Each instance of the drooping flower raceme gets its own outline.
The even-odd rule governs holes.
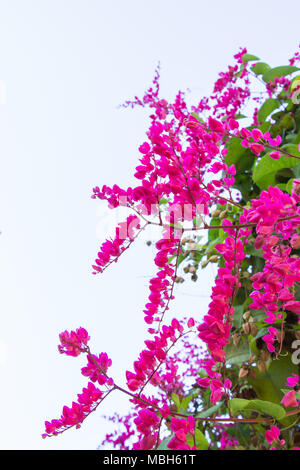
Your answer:
[[[251,73],[267,64],[250,64],[254,59],[242,48],[235,56],[235,64],[219,75],[210,98],[202,98],[196,107],[189,108],[181,91],[172,103],[159,97],[159,68],[156,73],[152,86],[143,97],[126,102],[124,106],[141,106],[150,108],[150,122],[145,141],[139,147],[139,161],[134,173],[136,185],[121,189],[118,185],[94,187],[92,197],[106,203],[111,210],[124,206],[131,214],[116,227],[114,237],[102,242],[93,266],[93,274],[101,274],[116,261],[151,224],[161,231],[154,245],[155,272],[149,281],[147,300],[142,310],[148,334],[143,348],[133,366],[126,371],[126,388],[108,373],[112,363],[105,351],[95,355],[90,349],[88,332],[83,328],[60,334],[59,352],[71,356],[86,355],[87,361],[80,373],[89,381],[70,407],[64,407],[60,418],[46,422],[43,437],[57,435],[72,427],[78,427],[114,391],[125,393],[131,401],[133,411],[123,418],[116,414],[111,420],[125,427],[123,432],[107,435],[106,442],[122,449],[149,450],[158,448],[166,435],[165,445],[171,450],[183,450],[213,448],[235,448],[241,445],[233,433],[234,426],[269,423],[269,417],[240,418],[233,411],[236,398],[244,400],[259,396],[259,388],[241,383],[245,376],[255,378],[252,364],[258,364],[258,371],[262,374],[268,360],[279,360],[285,344],[285,334],[295,334],[287,319],[298,325],[300,316],[300,301],[295,288],[300,279],[300,258],[296,252],[300,247],[300,181],[295,177],[289,189],[270,185],[258,192],[258,179],[247,185],[241,176],[251,179],[256,167],[266,156],[275,164],[285,158],[297,159],[297,136],[291,135],[292,149],[285,142],[285,131],[268,121],[261,123],[262,115],[257,97],[251,94]],[[204,256],[203,267],[210,262],[218,264],[207,313],[195,311],[188,320],[175,318],[171,311],[181,264],[187,260],[193,262],[184,268],[196,279],[195,272]],[[296,389],[300,377],[295,373],[286,378],[286,386],[293,388],[285,393],[279,406],[298,409],[299,405]],[[286,448],[286,442],[280,438],[280,428],[272,424],[259,439],[261,448],[269,444],[274,448]],[[279,93],[287,93],[291,82],[285,75],[266,82],[265,91],[275,102]],[[241,112],[249,100],[256,106],[250,126],[239,124]],[[250,356],[250,347],[262,342],[260,358]],[[261,334],[253,327],[256,311],[262,315]],[[207,244],[202,242],[200,235],[204,231],[210,233]],[[239,346],[242,337],[242,352],[235,357],[232,351]],[[252,432],[249,428],[249,446],[254,446]],[[291,60],[292,67],[300,58],[296,53]],[[293,126],[298,127],[296,113]],[[243,318],[252,319],[242,324]],[[236,373],[238,364],[242,372]],[[261,258],[254,262],[251,257]]]

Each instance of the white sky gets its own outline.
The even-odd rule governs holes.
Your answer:
[[[84,361],[59,355],[57,349],[59,331],[85,326],[93,338],[91,344],[95,352],[107,351],[112,359],[114,376],[122,383],[125,370],[131,367],[142,347],[146,331],[142,310],[148,294],[147,280],[155,271],[151,250],[142,241],[127,252],[121,260],[102,276],[91,276],[91,265],[106,230],[107,218],[101,219],[103,205],[90,199],[93,186],[116,183],[125,187],[133,183],[132,174],[138,157],[137,148],[143,142],[148,120],[144,110],[117,110],[118,105],[137,94],[141,95],[150,84],[158,60],[162,64],[161,93],[171,99],[178,89],[190,89],[195,100],[208,93],[219,72],[225,69],[241,45],[273,66],[285,64],[299,44],[299,0],[283,3],[277,0],[242,2],[238,1],[118,0],[113,1],[91,0],[0,0],[0,78],[6,87],[6,104],[0,104],[0,150],[1,160],[0,183],[0,276],[1,294],[0,363],[1,449],[95,449],[111,427],[100,416],[127,409],[127,400],[118,394],[112,395],[98,412],[86,421],[81,430],[68,432],[57,438],[41,440],[44,419],[59,418],[63,404],[70,405],[87,381],[79,374]],[[187,283],[180,286],[172,313],[201,316],[205,313],[213,272],[205,271],[196,284]]]

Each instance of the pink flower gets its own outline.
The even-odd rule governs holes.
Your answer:
[[[87,350],[86,346],[90,338],[87,332],[84,328],[81,327],[74,331],[69,332],[67,331],[60,333],[59,338],[61,343],[58,347],[60,353],[63,353],[67,355],[74,356],[78,356],[82,352]]]
[[[231,130],[238,129],[239,127],[239,123],[235,120],[231,118],[230,118],[228,122],[229,129]]]
[[[265,149],[265,148],[262,144],[256,143],[250,143],[249,146],[250,150],[257,156],[259,156]]]
[[[294,249],[299,249],[300,247],[300,234],[296,233],[291,237],[290,243],[291,245]]]
[[[278,159],[282,156],[281,155],[279,151],[272,151],[274,152],[270,152],[269,155],[269,156],[274,159]]]
[[[295,387],[299,382],[299,377],[298,375],[293,373],[292,376],[288,377],[287,379],[286,386],[293,387]]]
[[[282,404],[286,407],[296,407],[298,406],[298,402],[296,398],[296,395],[294,390],[292,390],[286,393],[281,401]]]
[[[252,132],[252,136],[253,140],[255,140],[257,142],[263,138],[263,136],[262,132],[258,129],[253,129]]]
[[[81,369],[82,375],[89,377],[92,382],[98,381],[99,385],[103,385],[108,382],[108,378],[106,374],[109,367],[111,366],[112,362],[108,357],[107,353],[101,353],[98,357],[95,355],[88,355],[88,362],[87,366]]]
[[[278,427],[272,425],[269,431],[268,429],[265,434],[266,435],[266,439],[269,444],[272,444],[275,440],[279,439],[280,435],[280,431]]]
[[[296,195],[300,194],[300,179],[298,178],[299,179],[295,179],[293,180],[292,189],[292,193],[295,193]]]

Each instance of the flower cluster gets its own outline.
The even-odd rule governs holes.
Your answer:
[[[294,388],[293,389],[293,390],[286,392],[281,402],[285,407],[298,407],[299,403],[297,399],[295,389],[297,390],[300,388],[299,385],[299,376],[296,374],[291,374],[293,375],[287,378],[286,386]]]
[[[55,419],[45,422],[45,432],[42,436],[43,438],[57,435],[74,426],[78,429],[86,417],[93,411],[94,411],[101,400],[103,393],[90,381],[85,389],[84,387],[82,391],[78,396],[78,402],[73,402],[71,407],[64,406],[61,417],[60,419]]]
[[[265,418],[241,419],[231,413],[230,402],[235,397],[256,396],[256,387],[245,387],[242,382],[243,376],[236,374],[235,363],[228,365],[226,357],[231,341],[236,305],[243,313],[245,304],[250,310],[246,316],[257,310],[264,311],[264,332],[258,337],[269,356],[279,358],[283,347],[285,329],[291,335],[296,334],[287,322],[300,323],[300,301],[294,287],[300,280],[300,259],[295,251],[300,248],[300,180],[295,177],[290,194],[286,188],[270,187],[260,192],[253,182],[243,186],[241,176],[251,179],[253,167],[267,153],[275,166],[282,157],[299,158],[285,150],[285,133],[278,125],[273,131],[270,121],[266,127],[261,125],[257,99],[250,92],[250,62],[257,59],[248,55],[246,49],[240,49],[233,64],[217,78],[211,97],[201,99],[198,105],[190,109],[182,92],[178,92],[173,103],[159,97],[159,67],[152,85],[142,97],[126,102],[124,106],[148,106],[151,111],[146,140],[139,147],[139,160],[134,172],[135,185],[124,189],[117,185],[94,187],[92,197],[106,203],[111,210],[123,206],[133,213],[117,226],[113,238],[102,243],[93,266],[93,274],[99,274],[118,259],[151,224],[160,229],[162,234],[155,244],[155,273],[149,281],[149,294],[143,312],[148,334],[144,348],[133,365],[133,371],[126,370],[126,388],[121,387],[107,372],[112,363],[106,352],[92,354],[88,345],[89,335],[84,328],[60,334],[59,352],[72,356],[87,354],[87,363],[80,371],[89,381],[71,407],[64,407],[60,418],[46,422],[43,437],[56,435],[72,427],[78,427],[112,391],[122,392],[131,398],[132,412],[123,418],[115,415],[111,420],[122,425],[125,431],[107,435],[105,442],[123,449],[147,450],[159,448],[165,434],[169,436],[166,444],[168,449],[179,450],[203,449],[209,446],[207,438],[219,437],[217,448],[234,448],[240,445],[228,426],[220,424],[224,419],[228,423],[254,424]],[[207,311],[196,325],[195,319],[166,321],[174,297],[180,264],[188,257],[193,260],[195,271],[203,255],[207,257],[206,265],[209,261],[219,263]],[[298,396],[299,376],[294,374],[287,378],[286,385],[292,389],[284,394],[281,404],[288,408],[299,408]],[[265,446],[265,440],[274,448],[286,448],[286,441],[280,439],[280,428],[272,426],[262,437],[260,445]],[[277,89],[288,91],[290,80],[283,75],[266,84],[266,96],[276,96]],[[240,126],[239,119],[242,108],[251,98],[255,108],[251,126]],[[195,249],[185,250],[182,235],[187,231],[195,237]],[[199,242],[201,230],[214,230],[214,235],[203,245]],[[257,358],[252,359],[250,356],[238,362],[248,371]],[[262,258],[252,271],[249,252]],[[288,138],[297,145],[300,153],[299,137],[293,134]],[[289,61],[292,66],[300,57],[298,53]],[[146,387],[150,387],[154,394],[143,394]],[[238,146],[238,151],[232,158],[232,146]],[[254,327],[252,344],[257,340]],[[244,176],[239,168],[247,168]]]
[[[300,268],[300,260],[292,255],[291,239],[295,243],[295,231],[300,224],[300,209],[298,205],[298,196],[294,194],[290,196],[279,189],[270,187],[268,191],[263,191],[259,200],[253,200],[251,209],[247,209],[241,220],[255,223],[257,235],[255,247],[262,250],[265,261],[264,270],[253,275],[252,280],[253,291],[250,295],[253,303],[248,306],[252,309],[263,309],[266,314],[266,323],[273,324],[278,320],[283,320],[283,311],[291,311],[300,315],[300,302],[296,300],[292,289],[295,283],[300,281],[299,266]],[[274,327],[269,327],[269,333],[263,337],[270,352],[275,352],[274,342],[280,340],[280,332]]]
[[[148,347],[142,351],[137,361],[134,362],[134,373],[129,371],[126,372],[127,386],[132,392],[142,387],[151,379],[155,380],[154,374],[158,365],[166,360],[167,353],[171,346],[174,345],[183,334],[183,326],[174,318],[170,327],[163,325],[160,333],[154,336],[152,340],[146,340],[144,344]],[[176,335],[176,330],[178,334]]]
[[[75,331],[71,331],[70,334],[67,330],[59,334],[60,343],[61,343],[58,347],[60,353],[72,356],[77,356],[83,352],[87,351],[87,344],[90,338],[87,332],[84,328],[80,327]]]
[[[98,357],[94,355],[89,354],[89,349],[86,344],[90,338],[87,332],[84,328],[79,328],[75,331],[65,331],[59,335],[61,343],[59,349],[61,353],[75,357],[82,353],[86,353],[88,358],[87,366],[82,368],[82,376],[89,377],[91,381],[87,385],[77,397],[77,402],[73,402],[71,407],[64,406],[60,418],[45,422],[45,433],[41,436],[46,437],[54,436],[63,432],[72,427],[79,428],[84,420],[94,411],[105,396],[113,387],[113,381],[107,375],[107,371],[113,362],[108,357],[106,353],[101,353]],[[103,391],[96,387],[93,382],[97,382],[106,387]]]

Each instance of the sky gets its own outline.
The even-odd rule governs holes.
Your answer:
[[[1,449],[96,449],[112,426],[101,416],[128,411],[128,400],[115,391],[99,410],[87,419],[81,429],[68,431],[59,437],[43,440],[44,421],[59,417],[63,406],[70,406],[86,382],[79,372],[85,360],[59,355],[57,348],[59,332],[83,326],[90,332],[92,350],[96,353],[106,351],[113,361],[112,373],[119,383],[124,383],[125,370],[130,369],[142,348],[146,333],[142,310],[148,296],[148,281],[155,272],[152,247],[146,246],[146,237],[138,242],[114,265],[101,276],[93,276],[91,266],[100,245],[113,228],[114,217],[105,211],[103,204],[90,198],[94,186],[117,184],[122,187],[131,186],[138,157],[138,147],[144,141],[149,119],[144,109],[124,109],[117,107],[126,100],[142,94],[151,83],[157,63],[161,63],[161,95],[171,100],[178,90],[190,90],[189,99],[197,101],[210,92],[219,72],[225,69],[241,46],[273,66],[286,64],[299,45],[299,0],[292,0],[286,4],[276,0],[242,2],[233,0],[208,2],[199,0],[110,0],[0,0],[0,287],[0,365]],[[210,266],[195,283],[187,282],[176,287],[176,296],[170,315],[202,317],[205,313],[215,273]]]

